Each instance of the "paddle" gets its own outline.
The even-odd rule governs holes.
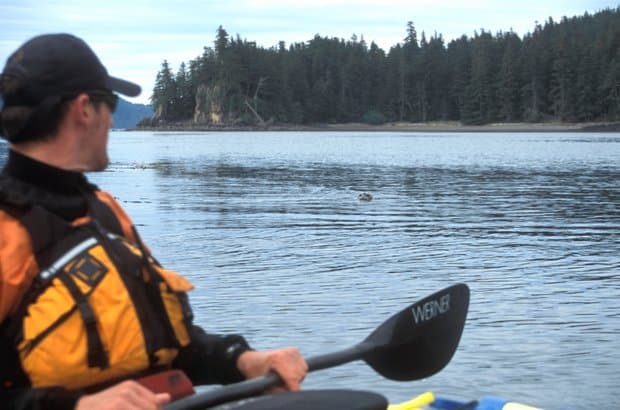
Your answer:
[[[464,327],[469,303],[469,288],[464,284],[457,284],[435,293],[409,306],[384,322],[361,343],[340,351],[312,357],[307,360],[310,372],[333,367],[353,361],[362,359],[378,373],[389,379],[402,381],[407,380],[416,380],[431,376],[442,369],[448,364],[456,350]],[[226,386],[219,389],[190,396],[167,405],[166,410],[202,409],[223,403],[260,394],[271,388],[279,385],[281,381],[277,374],[270,373],[262,377]]]

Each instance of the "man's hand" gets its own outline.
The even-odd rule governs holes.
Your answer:
[[[156,394],[134,381],[126,381],[94,394],[81,397],[78,401],[75,408],[77,410],[105,410],[110,409],[145,410],[155,410],[159,409],[164,405],[170,402],[170,397],[168,393]]]
[[[285,390],[298,391],[303,380],[308,370],[308,366],[297,348],[290,347],[281,349],[265,351],[247,351],[241,354],[237,361],[237,366],[241,372],[249,379],[258,377],[272,371],[278,374],[284,382],[284,386]],[[283,390],[281,388],[274,390]]]

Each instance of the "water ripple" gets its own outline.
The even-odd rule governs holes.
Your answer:
[[[307,355],[327,352],[359,342],[381,322],[416,299],[454,282],[467,282],[473,291],[468,322],[458,351],[450,365],[435,377],[405,385],[383,380],[362,364],[352,364],[309,377],[307,387],[336,387],[378,390],[397,402],[429,388],[441,395],[470,400],[490,393],[547,408],[620,408],[618,395],[620,356],[617,340],[620,329],[620,138],[606,134],[495,134],[483,135],[349,134],[327,135],[319,133],[247,134],[134,134],[113,137],[111,171],[94,176],[99,184],[115,193],[133,216],[160,261],[186,274],[198,286],[191,296],[198,322],[212,331],[244,333],[259,348],[295,344]],[[361,191],[373,194],[373,201],[363,202],[356,198]]]

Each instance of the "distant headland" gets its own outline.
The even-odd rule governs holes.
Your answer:
[[[172,130],[338,130],[477,132],[510,131],[617,131],[620,118],[620,7],[591,14],[536,23],[532,32],[520,37],[512,31],[493,33],[481,29],[472,37],[463,36],[446,44],[441,34],[419,34],[412,21],[407,24],[403,40],[386,51],[356,35],[349,40],[316,36],[306,42],[264,48],[239,36],[230,36],[222,26],[218,28],[212,47],[204,47],[202,55],[180,66],[176,74],[165,59],[157,76],[151,100],[154,114],[137,125],[143,129]]]

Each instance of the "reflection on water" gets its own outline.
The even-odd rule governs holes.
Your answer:
[[[616,134],[398,134],[258,133],[186,134],[117,133],[112,135],[110,171],[90,176],[94,182],[113,192],[129,211],[160,261],[188,275],[198,288],[191,294],[198,323],[213,331],[245,333],[258,349],[294,344],[309,356],[356,344],[384,320],[413,301],[450,284],[463,281],[471,287],[472,297],[467,326],[457,354],[443,372],[423,381],[400,383],[384,380],[361,362],[314,374],[307,379],[307,387],[345,387],[378,391],[397,402],[429,389],[442,396],[469,399],[491,394],[549,408],[618,408],[620,309],[620,137]],[[374,199],[368,203],[357,199],[358,192],[371,192]]]

